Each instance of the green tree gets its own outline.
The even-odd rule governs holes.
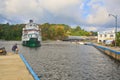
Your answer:
[[[120,46],[120,32],[118,32],[116,38],[116,42],[117,46]]]
[[[81,28],[82,27],[78,26],[73,30],[78,31],[82,30],[81,29]]]

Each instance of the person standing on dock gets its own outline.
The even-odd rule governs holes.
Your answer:
[[[16,54],[18,54],[18,48],[16,43],[14,46],[13,44],[12,51]]]

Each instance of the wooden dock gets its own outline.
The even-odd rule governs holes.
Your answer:
[[[34,80],[34,79],[27,69],[25,65],[18,54],[14,54],[10,53],[6,55],[1,55],[0,58],[0,80]]]

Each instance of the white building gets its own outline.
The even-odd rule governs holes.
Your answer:
[[[103,43],[108,40],[115,40],[115,31],[105,31],[103,32],[98,32],[98,43],[102,43],[101,42]]]

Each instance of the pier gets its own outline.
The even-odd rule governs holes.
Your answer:
[[[2,55],[4,56],[0,56],[0,80],[34,80],[34,79],[30,73],[29,72],[24,63],[21,59],[19,55],[17,54],[8,53],[6,56]]]

